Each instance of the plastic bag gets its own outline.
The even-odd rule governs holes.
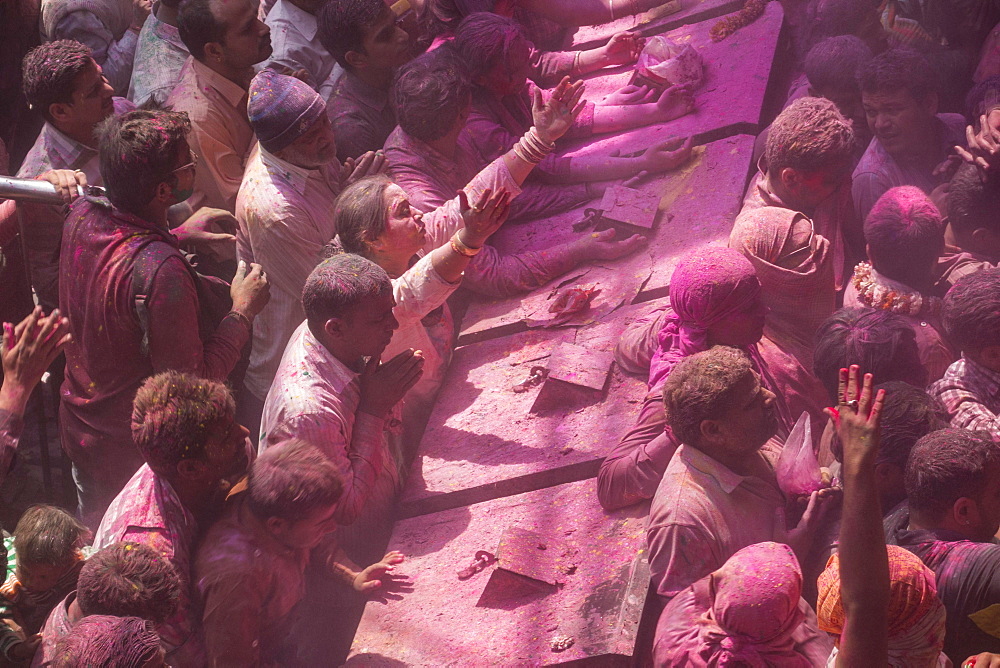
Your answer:
[[[789,497],[808,495],[824,486],[821,471],[813,449],[810,416],[804,411],[793,428],[779,457],[776,467],[777,482],[781,490]]]
[[[701,56],[690,44],[680,45],[663,36],[655,36],[647,39],[646,44],[638,60],[637,72],[640,77],[659,87],[665,87],[673,85],[688,85],[692,89],[701,85],[704,74],[703,61]]]

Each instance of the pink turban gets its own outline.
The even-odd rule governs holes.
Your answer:
[[[708,349],[708,329],[731,316],[746,311],[760,300],[761,285],[750,262],[739,251],[721,247],[707,247],[688,254],[679,262],[672,275],[670,287],[670,308],[658,337],[658,347],[651,360],[649,382],[650,389],[660,386],[676,364],[686,357]]]
[[[742,548],[730,558],[723,567],[695,584],[668,604],[658,625],[655,654],[655,665],[706,667],[777,665],[789,668],[809,668],[818,655],[829,654],[828,640],[821,637],[808,613],[808,605],[801,599],[802,577],[800,566],[791,548],[784,544],[766,542]]]

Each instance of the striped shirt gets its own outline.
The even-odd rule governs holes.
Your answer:
[[[339,165],[336,161],[317,170],[302,168],[275,157],[257,144],[251,153],[236,202],[236,217],[239,223],[237,235],[237,253],[240,260],[260,263],[267,273],[271,289],[269,303],[255,319],[250,364],[244,381],[247,389],[259,399],[265,398],[275,376],[283,352],[294,330],[306,318],[301,303],[302,290],[309,275],[319,262],[323,246],[334,238],[333,205],[340,190]]]

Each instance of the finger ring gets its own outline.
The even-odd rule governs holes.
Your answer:
[[[846,405],[850,408],[855,411],[857,411],[859,406],[859,401],[855,399],[847,402],[846,401]]]
[[[481,213],[482,209],[481,208],[477,206],[473,206],[471,210],[472,210],[472,212],[476,214]]]

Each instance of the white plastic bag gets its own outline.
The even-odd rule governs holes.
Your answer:
[[[804,411],[793,428],[779,457],[776,467],[776,475],[779,488],[789,497],[808,495],[823,487],[822,473],[813,450],[810,415]]]
[[[638,60],[637,71],[640,76],[660,86],[687,85],[692,89],[701,85],[704,73],[702,56],[689,44],[680,45],[661,35],[648,38]]]

